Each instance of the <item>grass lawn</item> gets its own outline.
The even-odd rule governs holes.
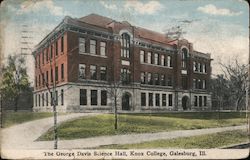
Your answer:
[[[19,124],[25,122],[34,120],[44,118],[53,116],[53,113],[43,112],[4,112],[3,115],[3,127],[6,128],[4,127],[9,127],[13,125]]]
[[[164,131],[179,130],[197,129],[227,126],[233,126],[237,125],[246,124],[245,114],[240,115],[240,113],[221,113],[219,120],[216,114],[212,113],[202,112],[203,113],[195,112],[187,112],[185,113],[175,113],[153,114],[126,114],[118,115],[118,130],[114,130],[114,115],[111,114],[99,115],[92,117],[83,117],[79,119],[62,123],[58,128],[58,135],[60,139],[72,139],[92,137],[98,136],[109,135],[114,135],[136,133],[151,133]],[[39,138],[39,140],[53,140],[53,129],[51,128],[50,130]]]
[[[164,140],[158,140],[140,143],[134,144],[116,145],[112,145],[102,146],[95,149],[139,149],[160,148],[176,148],[191,149],[200,148],[204,149],[217,148],[224,146],[241,143],[248,142],[249,142],[249,139],[247,135],[247,132],[242,130],[237,130],[233,131],[228,131],[217,133],[198,136],[189,137],[185,137],[173,139]]]

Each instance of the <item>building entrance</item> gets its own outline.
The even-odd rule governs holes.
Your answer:
[[[131,99],[131,95],[127,92],[123,94],[122,99],[122,110],[130,110],[131,108],[130,103]]]
[[[182,106],[183,110],[185,110],[189,109],[189,100],[188,96],[184,96],[182,99]]]

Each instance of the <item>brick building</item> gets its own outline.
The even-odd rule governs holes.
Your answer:
[[[118,89],[121,94],[118,100],[118,110],[135,111],[141,111],[152,110],[156,111],[179,110],[203,110],[211,108],[211,96],[207,89],[209,85],[211,70],[210,64],[211,60],[210,54],[202,53],[194,50],[192,44],[186,40],[171,40],[164,35],[156,32],[139,27],[133,26],[126,21],[118,22],[109,18],[94,14],[76,19],[65,17],[63,21],[37,45],[33,53],[36,57],[35,72],[34,107],[34,111],[48,111],[52,110],[51,95],[46,87],[46,83],[51,89],[54,81],[56,85],[56,104],[59,111],[75,112],[99,110],[106,111],[111,111],[113,102],[108,90],[110,84],[122,82]]]

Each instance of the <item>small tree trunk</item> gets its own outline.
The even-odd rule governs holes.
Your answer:
[[[14,111],[17,112],[18,108],[18,101],[19,97],[16,97],[15,100],[15,106]]]
[[[118,127],[117,111],[117,97],[115,95],[115,124],[114,125],[116,131]]]
[[[235,108],[237,112],[239,109],[239,99],[237,99],[235,104]]]

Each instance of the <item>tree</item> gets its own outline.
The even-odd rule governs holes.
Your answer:
[[[1,85],[1,92],[4,99],[14,101],[15,103],[15,107],[14,111],[16,111],[18,110],[17,105],[18,107],[18,101],[21,93],[29,89],[30,84],[28,80],[28,76],[26,70],[25,63],[25,59],[19,55],[15,55],[11,56],[12,55],[8,56],[8,59],[6,67],[3,67],[3,74]]]
[[[120,80],[120,81],[113,80],[113,81],[110,80],[108,84],[108,86],[104,86],[104,87],[107,92],[107,93],[111,99],[113,105],[114,113],[114,127],[116,131],[118,128],[118,102],[120,99],[122,95],[122,91],[123,91],[121,86],[124,84],[129,84],[130,82],[130,75],[122,74],[121,73]]]
[[[225,64],[224,63],[220,63],[220,65],[224,74],[225,78],[228,82],[228,85],[230,89],[230,100],[233,100],[234,104],[234,109],[237,110],[241,110],[244,105],[245,101],[244,103],[246,93],[247,85],[248,70],[247,65],[243,64],[240,64],[237,58],[231,63]]]
[[[224,78],[224,75],[220,74],[222,75],[216,75],[216,77],[211,79],[210,82],[210,86],[209,88],[212,93],[212,98],[215,106],[214,106],[216,110],[224,109],[231,103],[228,103],[230,95],[230,90],[228,81]]]

